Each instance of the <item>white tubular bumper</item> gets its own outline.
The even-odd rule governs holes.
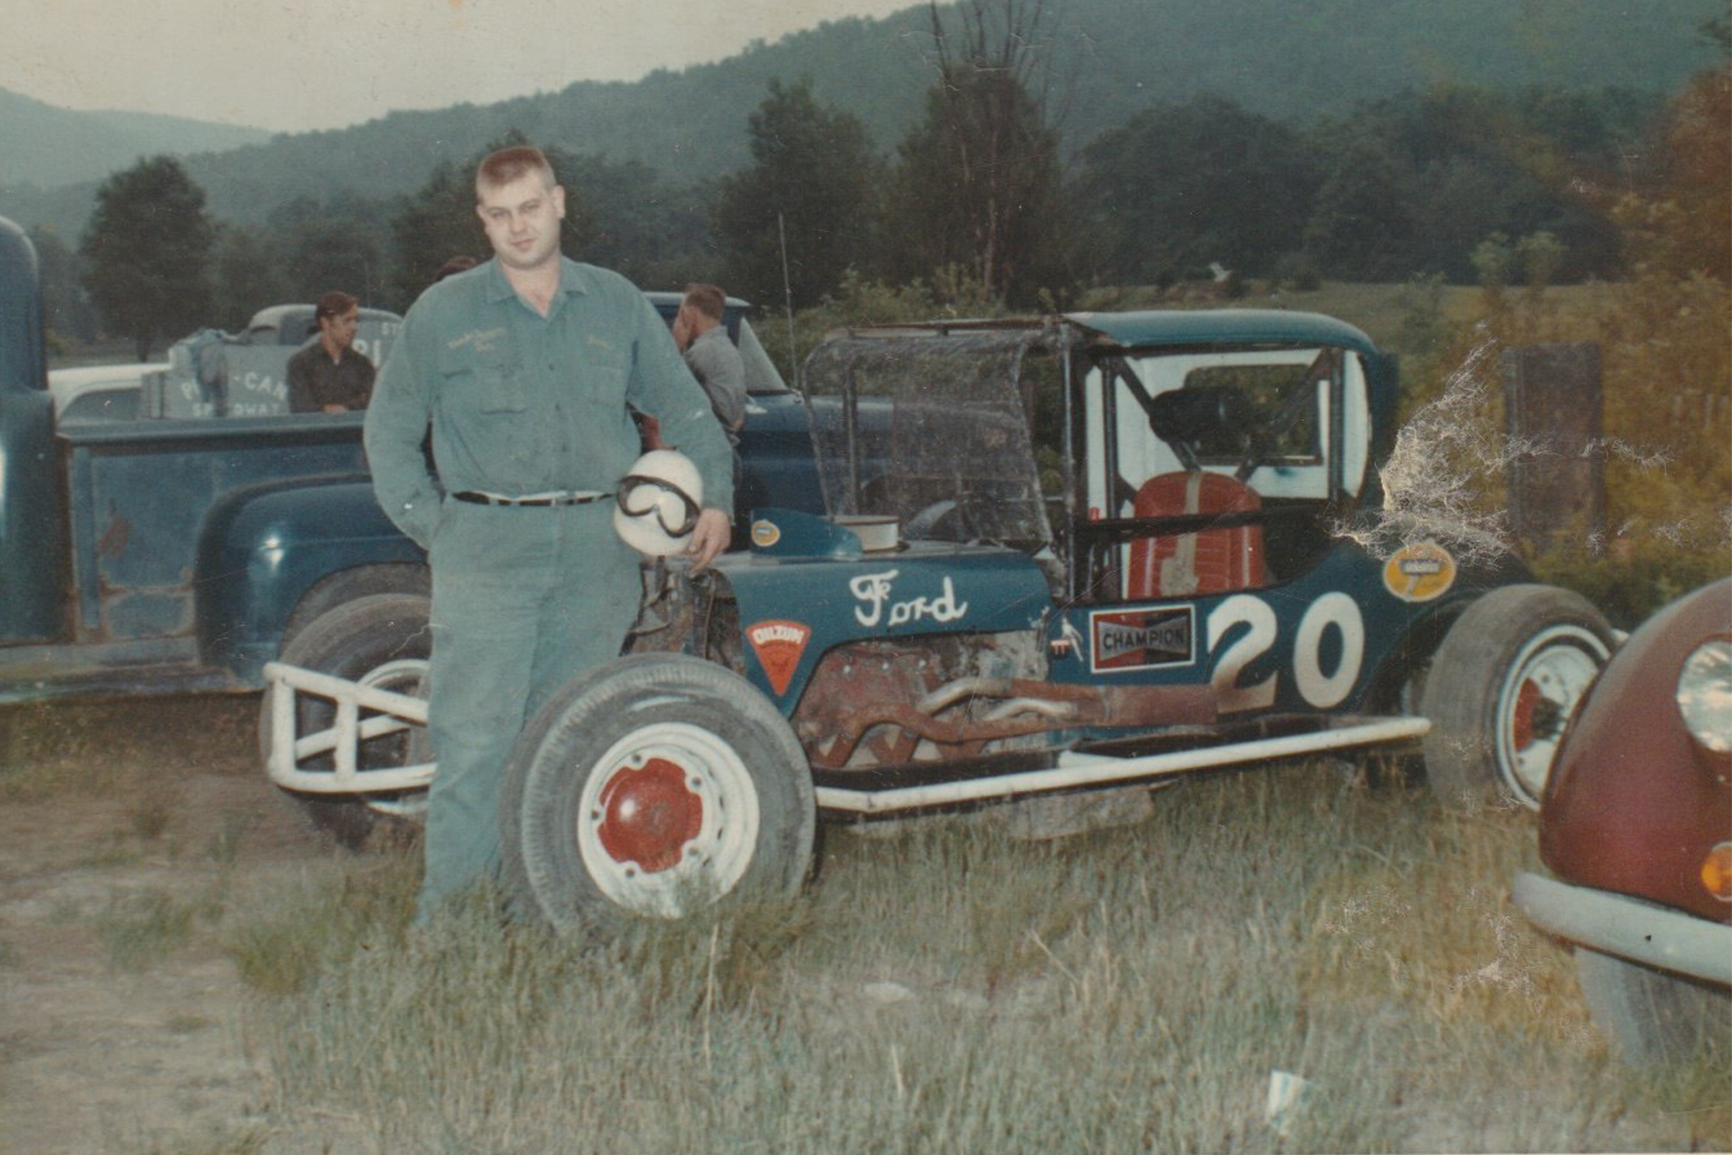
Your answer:
[[[359,742],[426,724],[428,705],[420,698],[359,683],[280,662],[270,662],[264,667],[271,720],[267,770],[273,783],[290,790],[324,795],[365,794],[426,788],[436,769],[434,762],[376,768],[357,768]],[[297,732],[296,694],[309,694],[335,702],[335,715],[331,727],[302,735]],[[331,754],[332,768],[314,770],[301,768],[307,758]],[[362,721],[362,709],[378,712]]]
[[[815,791],[819,808],[858,813],[886,813],[1018,795],[1070,789],[1108,783],[1161,778],[1239,764],[1296,757],[1312,753],[1409,740],[1424,735],[1431,727],[1426,718],[1403,716],[1297,735],[1137,757],[1115,757],[1079,752],[1061,753],[1054,768],[1022,771],[1005,775],[873,791],[821,786]]]

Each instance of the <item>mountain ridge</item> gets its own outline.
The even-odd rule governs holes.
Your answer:
[[[1285,0],[1069,0],[1037,49],[1047,56],[1053,101],[1070,149],[1147,108],[1208,93],[1229,97],[1257,114],[1307,121],[1344,113],[1357,102],[1442,83],[1504,89],[1526,85],[1671,91],[1714,56],[1696,34],[1701,22],[1724,11],[1722,0],[1667,0],[1634,12],[1625,0],[1526,0],[1310,0],[1302,7]],[[748,161],[746,123],[772,79],[810,78],[818,99],[861,117],[878,148],[887,153],[920,116],[932,72],[929,18],[923,5],[887,17],[834,19],[714,62],[652,73],[635,82],[578,81],[560,90],[484,105],[461,103],[439,110],[394,112],[345,129],[266,136],[221,151],[177,149],[193,179],[206,189],[213,215],[253,223],[296,196],[322,199],[345,189],[369,198],[412,193],[441,161],[462,161],[511,128],[570,151],[645,162],[671,183],[689,185],[729,171]],[[0,212],[76,239],[100,176],[59,184],[0,173]],[[0,156],[12,155],[6,144],[8,102],[0,98]]]

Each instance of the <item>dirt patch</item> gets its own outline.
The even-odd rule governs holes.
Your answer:
[[[306,826],[258,770],[251,737],[257,699],[215,697],[103,706],[10,707],[0,710],[1,789],[8,790],[0,814],[0,1145],[7,1152],[249,1150],[269,1085],[241,1035],[244,987],[223,948],[225,932],[257,896],[294,879],[342,869],[345,857]]]

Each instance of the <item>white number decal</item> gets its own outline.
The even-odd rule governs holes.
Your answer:
[[[1275,614],[1268,604],[1255,597],[1241,594],[1228,598],[1210,614],[1207,621],[1208,647],[1212,653],[1222,636],[1232,627],[1242,623],[1251,627],[1221,655],[1213,673],[1212,684],[1218,696],[1217,708],[1220,713],[1225,713],[1270,707],[1276,696],[1276,675],[1272,674],[1254,685],[1241,687],[1236,684],[1239,673],[1254,659],[1268,650],[1275,640],[1277,627]]]
[[[1314,708],[1329,709],[1344,700],[1358,679],[1364,654],[1364,625],[1358,605],[1345,593],[1333,592],[1321,597],[1306,610],[1294,638],[1294,679],[1300,695]],[[1216,663],[1211,681],[1218,697],[1217,709],[1223,714],[1271,707],[1276,700],[1278,675],[1273,673],[1255,684],[1240,686],[1237,679],[1247,666],[1269,650],[1277,638],[1277,617],[1268,604],[1255,596],[1239,594],[1225,600],[1207,617],[1207,646],[1212,653],[1233,626],[1244,625],[1249,628],[1227,647]],[[1333,673],[1325,674],[1321,667],[1322,638],[1331,625],[1339,632],[1341,651]]]
[[[1363,658],[1364,632],[1362,617],[1356,603],[1344,593],[1332,592],[1321,597],[1308,609],[1301,622],[1295,639],[1294,672],[1298,690],[1309,704],[1325,710],[1338,704],[1345,698],[1357,679]],[[1326,676],[1321,669],[1321,643],[1325,629],[1333,625],[1341,634],[1341,651],[1335,672]]]

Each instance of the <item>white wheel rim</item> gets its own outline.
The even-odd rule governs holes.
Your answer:
[[[421,692],[430,664],[426,659],[406,658],[387,662],[367,672],[358,682],[361,686],[382,688],[408,694]],[[394,817],[412,820],[424,820],[427,811],[429,798],[427,789],[423,788],[392,796],[363,796],[362,801],[372,811]]]
[[[595,762],[581,794],[576,819],[576,840],[585,871],[608,899],[637,914],[675,919],[728,893],[743,878],[755,851],[760,823],[758,797],[751,775],[732,746],[707,730],[689,724],[668,722],[641,726],[615,743]],[[679,768],[684,794],[677,802],[696,827],[689,835],[672,835],[664,840],[624,838],[639,857],[621,853],[621,815],[632,803],[621,804],[621,791],[633,791],[652,774],[662,775],[653,785],[664,794],[672,787],[665,765]],[[677,848],[677,861],[658,866],[659,852]],[[646,842],[653,843],[658,857],[642,855]]]
[[[1565,725],[1581,697],[1608,658],[1609,650],[1596,634],[1579,626],[1566,624],[1549,627],[1533,637],[1518,654],[1500,688],[1497,707],[1495,752],[1499,774],[1508,790],[1524,805],[1535,810],[1551,771]]]

